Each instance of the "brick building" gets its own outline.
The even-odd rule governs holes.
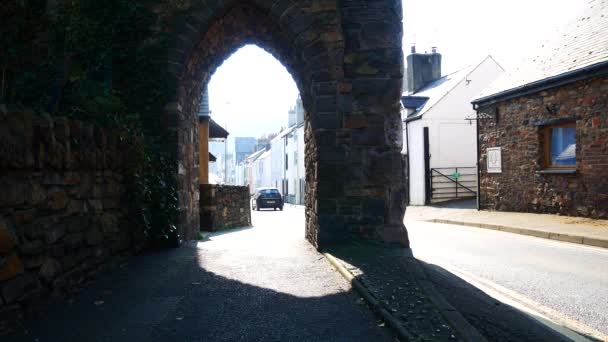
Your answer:
[[[516,70],[501,77],[472,102],[477,111],[479,155],[479,206],[486,209],[513,211],[552,213],[608,219],[608,0],[590,1],[588,9],[556,35],[557,39],[544,43],[541,49]]]

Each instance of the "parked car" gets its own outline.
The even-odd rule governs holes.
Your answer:
[[[281,194],[277,188],[258,188],[252,198],[252,208],[258,211],[263,208],[273,208],[275,211],[278,207],[279,210],[283,210],[283,206],[284,202]]]

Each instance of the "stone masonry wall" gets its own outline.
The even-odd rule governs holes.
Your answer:
[[[6,321],[17,320],[30,305],[64,294],[106,265],[129,251],[136,241],[143,241],[143,235],[131,229],[125,220],[126,210],[122,198],[125,188],[123,182],[123,166],[126,153],[116,134],[92,125],[66,119],[36,116],[24,111],[10,112],[0,105],[0,331]]]
[[[493,113],[498,109],[499,117],[498,125],[492,120],[480,120],[480,150],[481,186],[480,203],[483,208],[504,211],[551,213],[598,218],[608,218],[608,98],[608,77],[597,77],[538,93],[501,102],[490,107],[480,108],[480,112]],[[562,118],[576,118],[576,173],[572,175],[539,173],[543,168],[543,149],[540,123]],[[488,147],[502,147],[502,173],[487,173],[486,151]]]
[[[368,238],[409,246],[407,232],[403,224],[406,196],[402,156],[400,101],[403,81],[402,18],[401,1],[389,0],[313,0],[236,0],[205,2],[186,0],[183,4],[187,17],[176,27],[167,58],[167,67],[177,82],[177,97],[167,104],[165,115],[169,123],[175,124],[179,166],[178,191],[180,201],[180,230],[187,240],[198,228],[195,204],[198,199],[192,189],[198,187],[196,171],[197,136],[191,133],[195,125],[201,91],[220,64],[244,44],[256,44],[275,56],[292,75],[301,95],[305,110],[306,134],[306,239],[317,248],[347,242],[353,238]]]
[[[249,226],[251,225],[251,213],[249,187],[245,186],[232,186],[222,185],[206,184],[200,186],[200,195],[201,230],[208,231],[218,231],[218,230]]]

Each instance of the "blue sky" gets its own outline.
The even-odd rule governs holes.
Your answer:
[[[506,69],[514,68],[529,51],[551,37],[560,26],[573,19],[588,4],[586,0],[403,0],[404,26],[403,49],[408,54],[411,44],[416,44],[418,52],[430,51],[430,46],[436,46],[442,55],[444,75],[477,62],[490,54]],[[230,136],[257,136],[278,131],[287,125],[287,111],[294,105],[298,92],[296,85],[286,69],[273,57],[256,46],[246,46],[227,59],[216,71],[209,83],[210,103],[213,118],[230,132]]]

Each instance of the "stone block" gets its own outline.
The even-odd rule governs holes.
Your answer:
[[[0,282],[5,281],[11,279],[15,277],[23,272],[23,265],[20,258],[14,253],[9,255],[4,262],[0,267]]]
[[[36,210],[32,209],[27,209],[23,210],[15,210],[13,213],[13,219],[16,226],[20,226],[33,223],[36,214]]]
[[[0,196],[0,207],[7,206],[18,206],[24,204],[27,198],[27,192],[28,188],[26,184],[21,180],[7,177],[8,176],[3,176],[0,180],[0,189],[2,189],[2,196]]]
[[[61,273],[61,267],[60,263],[56,260],[52,258],[47,258],[42,265],[39,272],[39,276],[44,280],[46,281],[50,281],[54,278]]]
[[[29,190],[27,199],[30,204],[37,207],[38,206],[46,199],[46,192],[44,188],[36,181],[29,183]]]
[[[5,302],[9,304],[15,302],[19,299],[25,295],[30,291],[35,290],[38,286],[37,282],[34,277],[28,274],[24,274],[0,284],[0,291]]]
[[[65,224],[61,223],[57,223],[47,228],[43,233],[45,241],[48,244],[52,244],[58,241],[65,236],[66,232],[66,228]]]
[[[17,243],[17,238],[14,232],[9,228],[8,223],[4,218],[0,217],[0,255],[9,252]]]
[[[36,269],[42,266],[47,257],[43,254],[39,254],[39,255],[28,256],[24,256],[23,259],[23,263],[25,268],[29,270],[34,269]]]
[[[62,210],[66,207],[68,199],[67,195],[65,191],[60,189],[54,189],[49,192],[46,202],[46,208],[53,210]]]
[[[42,253],[47,250],[46,246],[42,241],[38,240],[34,240],[34,241],[27,242],[20,244],[18,249],[19,249],[21,255],[29,256],[33,255],[37,255]]]
[[[66,235],[63,240],[67,247],[73,249],[79,246],[84,243],[84,234],[82,233],[72,233]]]
[[[98,227],[90,227],[86,232],[85,236],[85,240],[88,245],[90,246],[94,246],[100,244],[103,240],[103,235]]]
[[[101,214],[103,211],[103,201],[98,199],[91,199],[87,201],[88,207],[90,212],[97,214]]]

